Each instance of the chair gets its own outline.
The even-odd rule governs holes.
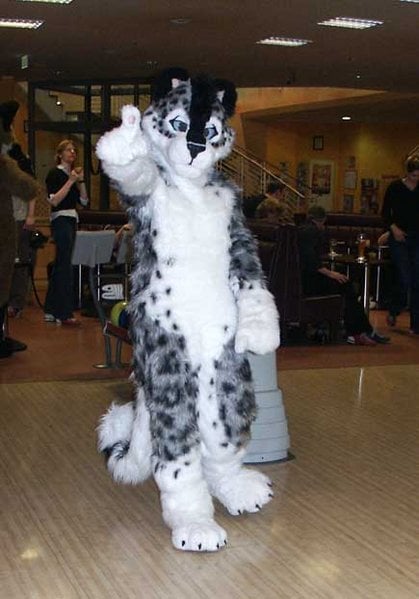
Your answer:
[[[297,324],[304,329],[309,323],[314,324],[324,321],[329,322],[331,342],[336,342],[340,325],[343,315],[343,299],[339,294],[331,295],[307,297],[303,293],[299,262],[298,233],[297,227],[285,225],[287,226],[272,226],[269,231],[259,226],[252,227],[252,231],[256,236],[261,250],[261,259],[268,281],[268,286],[274,297],[281,319],[282,341],[286,343],[287,329],[291,324]],[[268,251],[270,247],[270,257]]]

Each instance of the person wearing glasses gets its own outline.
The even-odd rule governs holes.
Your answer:
[[[56,166],[50,170],[46,178],[47,198],[51,208],[51,231],[56,247],[56,255],[48,286],[44,309],[44,320],[67,326],[79,326],[81,322],[74,318],[73,311],[74,296],[73,289],[73,267],[71,261],[78,220],[77,205],[87,206],[89,201],[84,180],[83,168],[76,165],[76,146],[71,140],[66,139],[59,143],[56,152]]]

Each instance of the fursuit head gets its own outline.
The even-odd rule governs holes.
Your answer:
[[[159,489],[164,520],[172,532],[172,543],[178,549],[188,551],[217,551],[227,543],[227,533],[214,520],[213,496],[233,515],[259,511],[273,496],[270,480],[263,474],[242,466],[246,443],[256,409],[252,378],[246,352],[261,354],[272,352],[279,344],[279,322],[274,300],[266,287],[254,240],[244,224],[238,190],[217,171],[216,163],[230,153],[234,140],[233,130],[226,123],[235,110],[236,92],[233,83],[204,76],[191,78],[183,68],[163,71],[153,84],[150,105],[142,115],[134,105],[122,107],[122,125],[102,136],[95,148],[104,170],[116,186],[133,227],[134,263],[131,277],[130,332],[133,344],[133,374],[135,381],[135,400],[124,405],[112,405],[99,424],[99,450],[105,454],[108,468],[116,481],[133,484],[142,482],[152,474]]]

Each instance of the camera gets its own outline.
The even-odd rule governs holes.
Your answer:
[[[38,230],[33,230],[35,231],[31,231],[29,243],[30,247],[34,250],[36,250],[40,249],[44,247],[48,240],[48,237]]]

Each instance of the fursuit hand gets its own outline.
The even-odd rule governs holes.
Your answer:
[[[273,351],[280,345],[279,319],[274,300],[270,292],[265,289],[255,289],[242,291],[239,298],[238,305],[239,312],[238,317],[238,326],[235,341],[235,351],[239,353],[249,351],[259,354],[265,354]]]
[[[98,142],[96,148],[96,153],[100,160],[110,166],[127,165],[138,157],[147,155],[148,145],[141,131],[140,124],[141,118],[140,111],[135,107],[131,105],[127,105],[122,108],[121,114],[122,118],[122,124],[118,127],[109,132],[105,133]]]

